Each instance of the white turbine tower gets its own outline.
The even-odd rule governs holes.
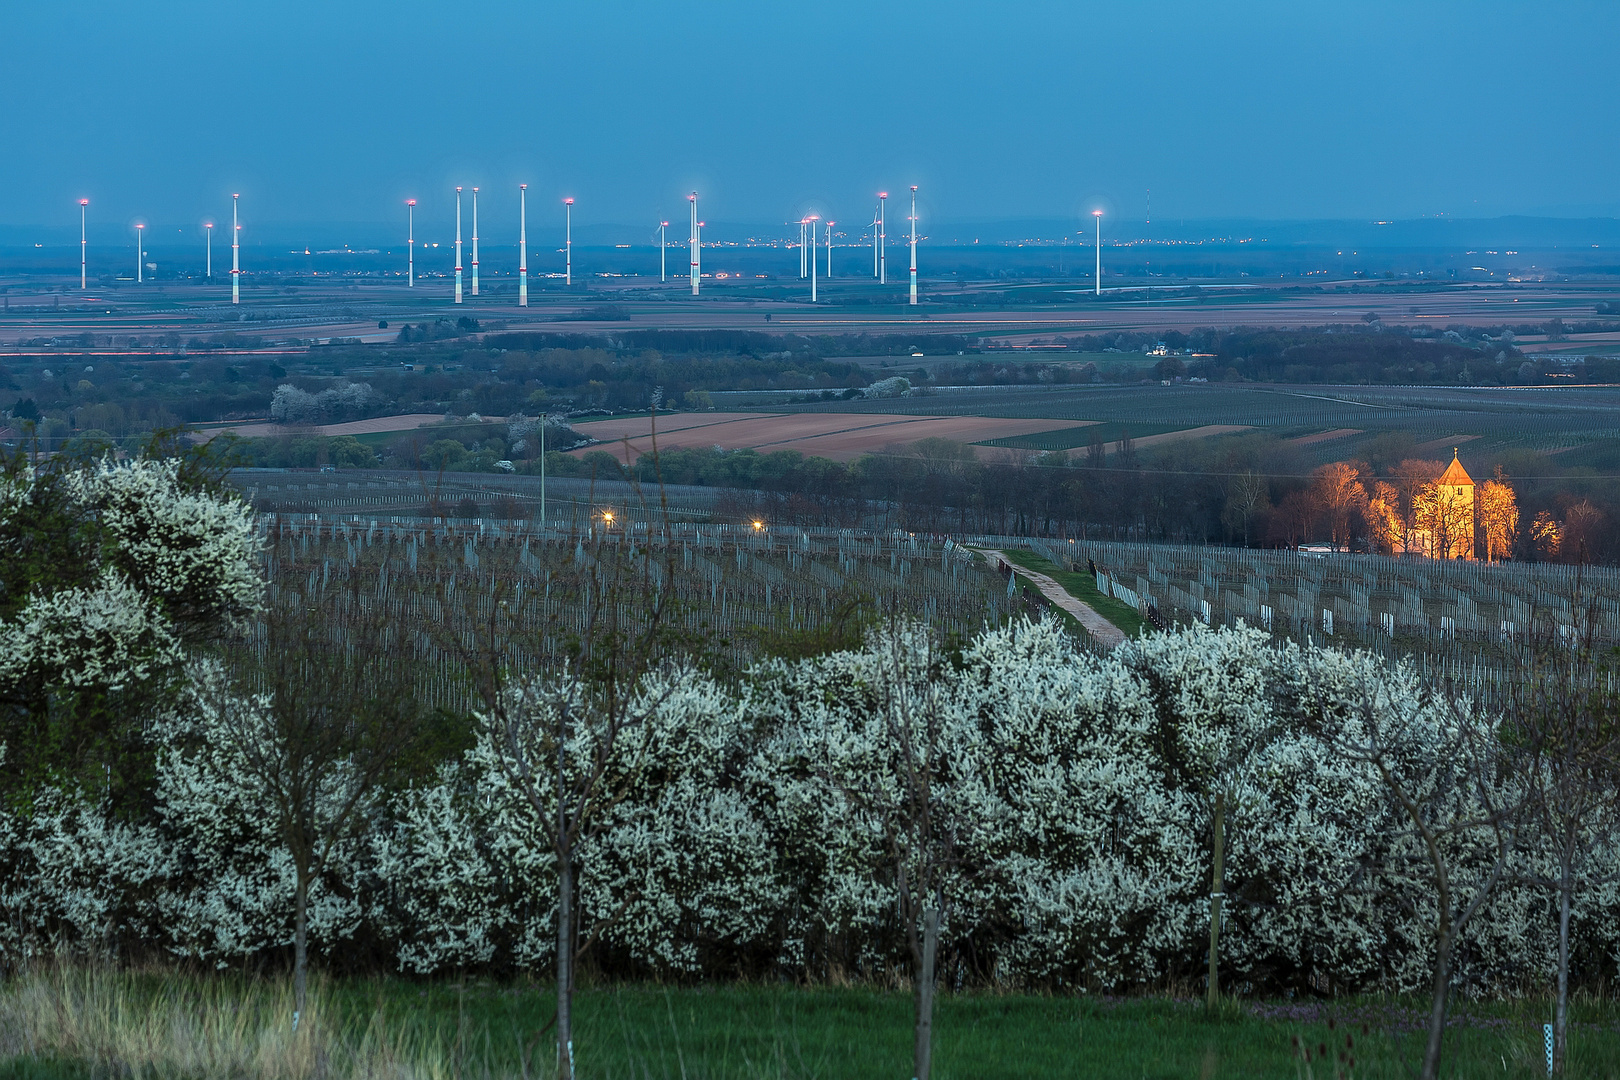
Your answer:
[[[817,269],[813,251],[815,244],[816,223],[819,219],[818,215],[812,214],[807,216],[806,221],[808,228],[809,243],[806,249],[811,253],[809,258],[810,268],[810,279],[812,288],[811,303],[817,302]]]
[[[825,224],[826,246],[826,275],[830,283],[833,276],[832,266],[833,228],[835,222],[830,219]]]
[[[914,305],[918,304],[917,277],[917,245],[916,226],[917,222],[916,205],[916,193],[918,189],[916,185],[911,185],[912,197],[910,251],[910,289],[909,304]]]
[[[82,198],[78,201],[81,208],[81,291],[87,290],[87,247],[86,216],[89,199]]]
[[[571,255],[571,210],[575,200],[572,196],[563,199],[565,206],[565,285],[571,286],[572,279],[571,268],[572,264]]]
[[[240,226],[238,216],[238,207],[239,193],[233,193],[233,211],[232,276],[232,304],[240,304],[240,293],[239,280],[241,272],[239,262],[239,240]]]
[[[666,265],[667,247],[665,240],[665,231],[670,222],[661,219],[659,226],[660,232],[660,279],[661,285],[667,281]]]
[[[456,186],[456,223],[455,246],[455,271],[454,304],[463,304],[462,230],[461,225],[461,204],[462,186]]]
[[[869,225],[872,229],[873,257],[873,275],[876,280],[879,275],[879,209],[874,207],[874,216]]]
[[[417,200],[409,198],[406,202],[408,209],[408,287],[414,287],[414,210]]]
[[[528,295],[526,253],[526,184],[520,184],[520,257],[519,306],[528,306]]]
[[[1096,262],[1095,295],[1100,297],[1100,225],[1103,212],[1100,208],[1092,212],[1096,221]]]
[[[695,190],[689,197],[691,220],[690,243],[690,279],[691,295],[699,296],[701,270],[700,261],[699,221],[697,215],[697,204],[698,194]]]
[[[807,248],[806,244],[807,224],[807,218],[801,218],[799,223],[800,229],[799,245],[801,260],[801,271],[800,275],[801,279],[808,277],[808,268],[806,260],[806,254]]]
[[[886,208],[887,192],[879,192],[878,231],[878,278],[880,284],[886,284]]]
[[[471,294],[474,298],[479,295],[479,283],[478,270],[479,264],[478,239],[478,222],[477,203],[479,188],[475,186],[472,190],[473,197],[472,202],[471,270]]]
[[[212,275],[211,266],[212,232],[214,227],[214,223],[210,221],[205,223],[206,237],[206,247],[205,278],[211,280]]]
[[[137,284],[143,283],[144,263],[143,236],[144,224],[136,223],[137,235]]]

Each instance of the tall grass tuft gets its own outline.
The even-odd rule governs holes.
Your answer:
[[[257,1080],[373,1080],[439,1080],[463,1073],[453,1067],[438,1034],[408,1025],[386,1024],[380,1010],[367,1016],[341,1018],[324,984],[314,984],[295,1032],[291,986],[283,981],[187,977],[179,974],[123,972],[106,967],[59,965],[20,974],[0,989],[0,1063],[16,1059],[70,1063],[94,1076],[143,1077],[236,1077]]]

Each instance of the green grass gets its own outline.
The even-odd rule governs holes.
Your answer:
[[[1160,998],[1118,1000],[1021,994],[967,993],[941,996],[935,1017],[935,1076],[940,1080],[1003,1078],[1261,1078],[1332,1077],[1348,1036],[1357,1077],[1405,1077],[1413,1074],[1423,1038],[1420,1003],[1373,1000],[1268,1006],[1234,1003],[1210,1017],[1198,1003]],[[581,1075],[592,1078],[798,1078],[904,1078],[911,1075],[911,997],[903,991],[779,986],[677,988],[637,985],[583,989],[576,998],[575,1056]],[[531,1077],[550,1074],[552,995],[545,987],[487,981],[418,983],[392,978],[325,982],[326,1024],[358,1044],[365,1030],[387,1029],[394,1076],[518,1076],[527,1057]],[[1448,1032],[1446,1076],[1526,1078],[1543,1075],[1540,1023],[1548,1010],[1544,1000],[1459,1008],[1459,1022]],[[1583,1001],[1575,1010],[1571,1076],[1620,1077],[1620,1006]],[[0,1061],[3,1080],[64,1080],[119,1071],[70,1059],[13,1059]],[[1311,1074],[1297,1056],[1295,1038],[1312,1048]],[[229,976],[203,976],[198,981],[244,986]],[[187,1075],[157,1066],[141,1075]],[[217,1009],[230,998],[202,993]],[[159,977],[151,976],[145,992],[159,994]]]
[[[1043,451],[1060,451],[1089,447],[1094,439],[1100,439],[1111,453],[1119,439],[1128,437],[1134,439],[1185,429],[1190,425],[1179,424],[1125,423],[1114,421],[1105,422],[1081,427],[1068,427],[1023,435],[983,441],[979,445]]]
[[[1088,605],[1124,632],[1128,638],[1135,638],[1148,623],[1134,608],[1111,596],[1106,596],[1097,589],[1094,579],[1086,571],[1072,572],[1059,567],[1046,558],[1024,549],[1014,549],[1004,551],[1009,560],[1026,569],[1052,577],[1072,596]]]

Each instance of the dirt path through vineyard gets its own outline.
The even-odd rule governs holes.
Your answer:
[[[1052,602],[1074,616],[1097,641],[1108,647],[1114,647],[1124,643],[1126,639],[1125,633],[1087,604],[1074,597],[1055,580],[1049,576],[1023,568],[1005,556],[1002,551],[995,549],[981,549],[986,556],[993,557],[1032,583]]]

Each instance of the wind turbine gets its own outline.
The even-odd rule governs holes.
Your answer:
[[[212,232],[214,227],[214,223],[210,221],[205,223],[206,241],[205,278],[211,280],[212,275],[211,266]]]
[[[526,184],[520,184],[520,259],[519,306],[528,306],[528,296],[526,254]]]
[[[876,280],[879,275],[879,229],[880,225],[879,214],[879,209],[874,207],[874,216],[871,222],[873,247],[873,275]]]
[[[575,201],[573,197],[568,197],[563,200],[565,205],[565,285],[571,286],[571,208]]]
[[[816,223],[819,219],[819,215],[811,214],[805,219],[808,227],[809,245],[805,250],[809,251],[810,277],[812,288],[811,303],[817,302],[817,270],[813,252],[815,241]]]
[[[829,219],[825,224],[826,236],[826,260],[827,264],[826,275],[830,282],[833,276],[832,267],[832,258],[833,236],[832,231],[835,224],[833,220]]]
[[[81,291],[87,290],[87,261],[86,257],[87,249],[86,216],[89,199],[82,198],[78,201],[81,208]]]
[[[1103,210],[1092,210],[1092,215],[1097,221],[1097,296],[1103,296]]]
[[[697,215],[697,205],[698,193],[694,190],[689,197],[691,218],[690,253],[691,295],[699,296],[701,270],[700,263],[700,248],[699,231],[700,225]]]
[[[879,192],[878,233],[878,276],[880,284],[886,284],[886,208],[887,192]]]
[[[143,240],[145,224],[136,223],[137,235],[137,284],[143,283],[144,259]]]
[[[455,247],[455,275],[454,304],[463,304],[463,285],[461,211],[461,204],[462,186],[456,186],[456,224]]]
[[[478,269],[479,265],[477,200],[479,188],[475,186],[471,189],[473,194],[472,208],[471,265],[471,296],[476,297],[479,293],[479,286]]]
[[[670,222],[661,219],[659,224],[660,234],[660,279],[661,285],[667,281],[666,264],[667,246],[665,240],[665,231]]]
[[[239,278],[241,273],[239,263],[239,238],[240,226],[238,218],[238,207],[239,193],[233,193],[233,222],[232,265],[232,304],[240,304]]]
[[[806,261],[806,244],[807,222],[806,218],[801,217],[799,224],[800,228],[800,240],[799,244],[801,257],[801,279],[808,277],[808,269]]]
[[[414,287],[414,210],[417,200],[409,198],[406,202],[408,209],[408,287]]]
[[[918,304],[917,281],[917,246],[916,225],[917,221],[916,206],[916,193],[918,189],[916,185],[911,185],[911,191],[912,195],[910,253],[910,293],[909,304],[914,305]]]

